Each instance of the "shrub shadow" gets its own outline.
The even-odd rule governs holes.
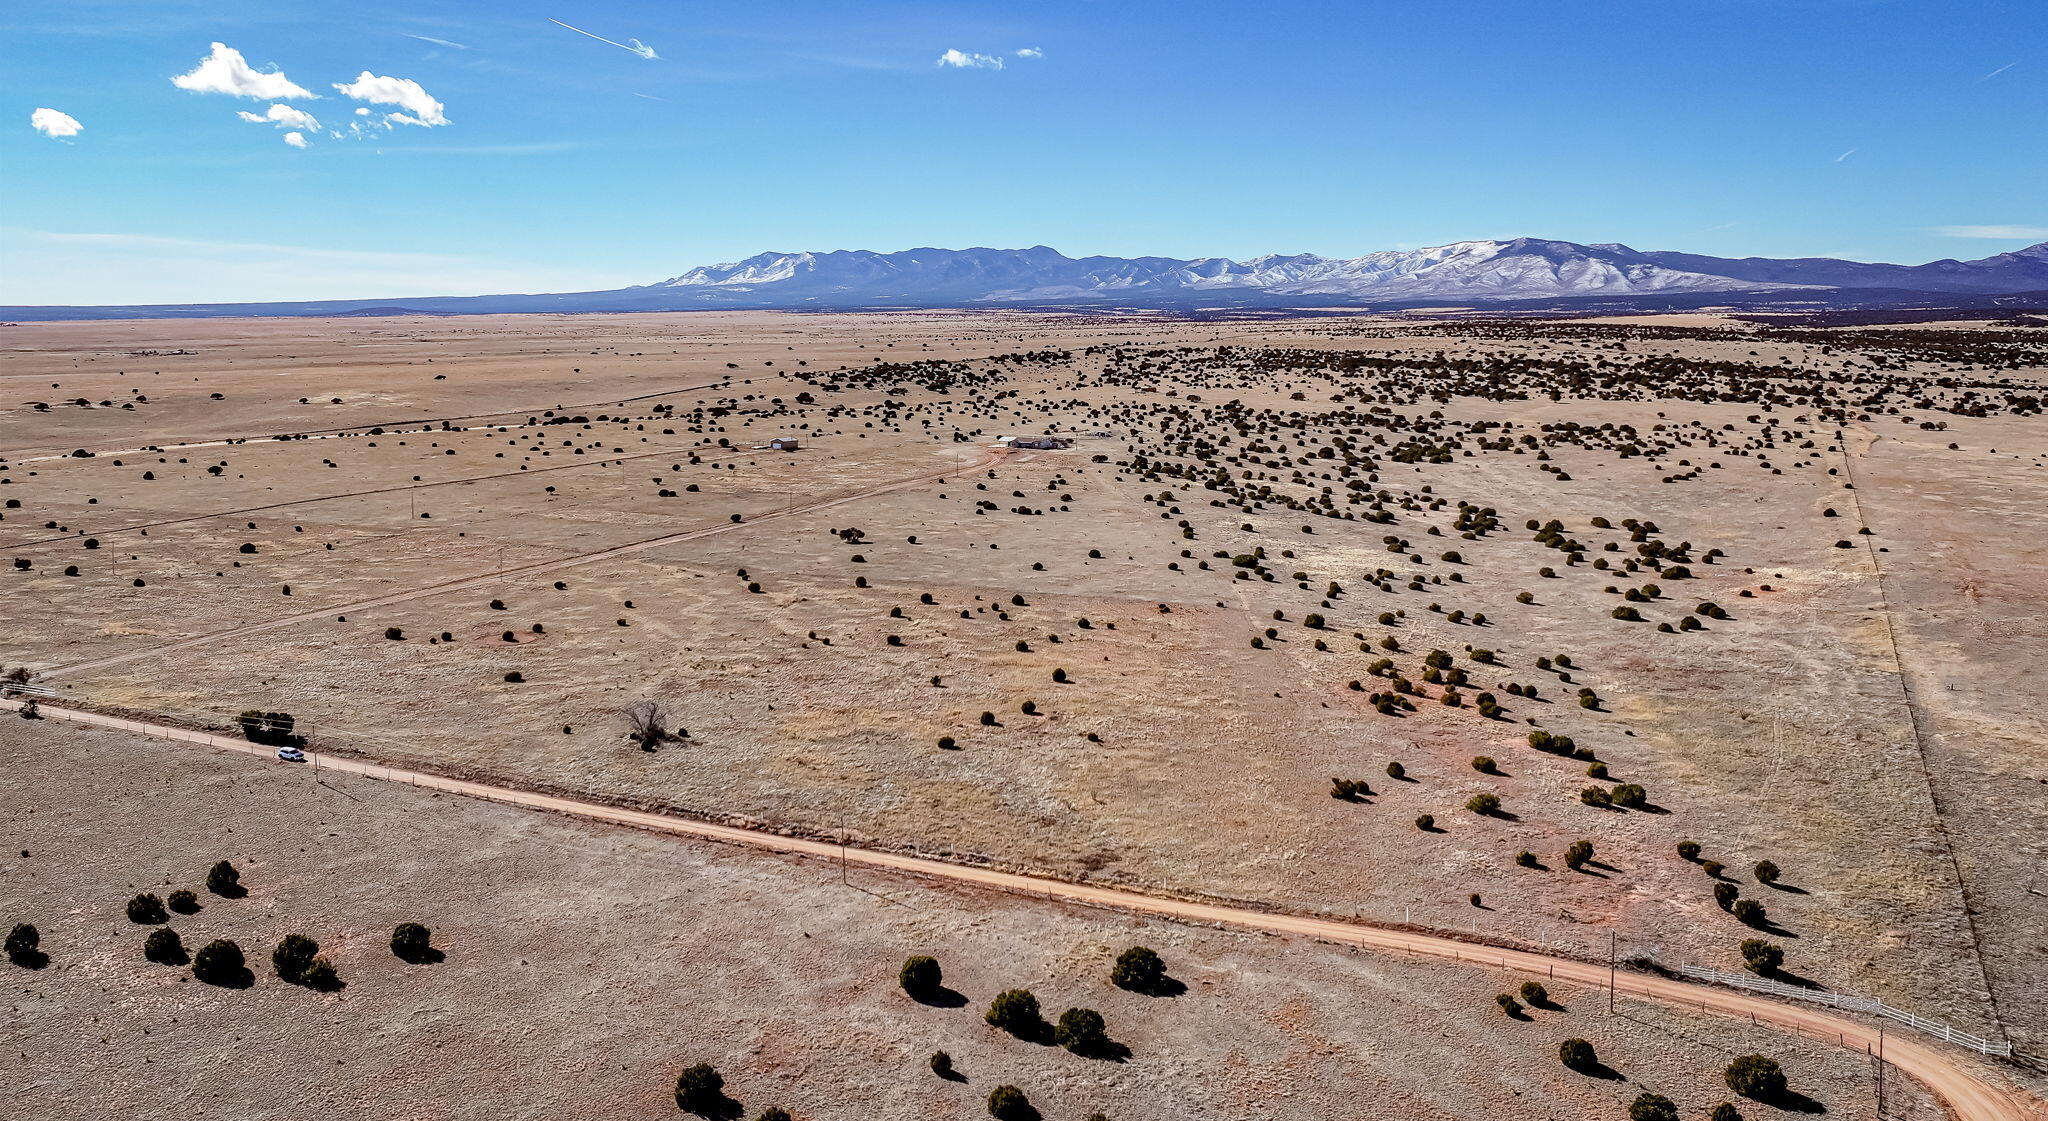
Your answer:
[[[253,986],[255,979],[253,972],[245,966],[236,969],[201,975],[195,971],[194,976],[204,983],[218,987],[232,989],[247,989]]]
[[[1170,975],[1162,974],[1155,983],[1140,985],[1128,985],[1120,984],[1118,987],[1137,994],[1163,998],[1174,998],[1182,995],[1189,989],[1186,984]]]
[[[968,998],[963,994],[947,986],[940,985],[934,988],[908,994],[918,1003],[934,1008],[958,1008],[968,1004]]]
[[[739,1101],[721,1093],[715,1101],[698,1103],[694,1107],[677,1104],[684,1112],[703,1118],[707,1121],[740,1121],[744,1114],[744,1108]]]

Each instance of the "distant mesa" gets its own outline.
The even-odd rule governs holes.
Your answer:
[[[19,320],[241,316],[366,316],[715,310],[846,310],[908,308],[1156,308],[1189,311],[1244,309],[1400,309],[1451,303],[1503,310],[1682,310],[1694,308],[1798,308],[1980,307],[2003,314],[2048,309],[2048,242],[1972,261],[1943,260],[1915,266],[1825,259],[1732,259],[1673,252],[1640,252],[1623,245],[1520,239],[1475,241],[1340,259],[1305,254],[1260,256],[1248,260],[1096,257],[1070,258],[1049,247],[764,253],[734,262],[699,267],[653,284],[596,292],[250,303],[66,307],[0,306],[0,318]]]
[[[394,305],[376,305],[378,306],[357,307],[326,313],[336,317],[384,317],[430,315],[445,315],[451,313]]]

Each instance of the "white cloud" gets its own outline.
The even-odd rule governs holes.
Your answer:
[[[2048,226],[2009,224],[1988,225],[1955,225],[1934,227],[1933,231],[1944,236],[1959,238],[2004,240],[2025,240],[2048,239]]]
[[[188,73],[171,78],[174,86],[194,92],[227,94],[258,99],[315,98],[315,94],[289,81],[279,68],[262,73],[250,67],[241,52],[214,41],[211,54]]]
[[[285,133],[282,140],[288,145],[300,149],[308,148],[308,142],[303,134],[295,131]]]
[[[1023,59],[1042,59],[1045,57],[1044,52],[1041,48],[1033,47],[1021,48],[1014,52],[1017,57]]]
[[[365,69],[353,83],[335,83],[333,88],[354,100],[398,106],[405,111],[386,114],[386,120],[428,128],[448,124],[443,104],[431,98],[418,83],[413,80],[374,75]]]
[[[317,130],[320,126],[317,120],[310,114],[285,104],[280,103],[271,105],[263,115],[238,110],[237,116],[246,121],[254,123],[272,122],[284,128]]]
[[[936,60],[936,65],[943,67],[986,69],[1001,70],[1004,65],[1002,57],[961,51],[956,49],[948,49]]]
[[[84,128],[76,119],[63,112],[48,108],[36,108],[31,115],[31,124],[33,129],[49,137],[62,139],[77,135]]]

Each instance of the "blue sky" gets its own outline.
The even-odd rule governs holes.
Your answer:
[[[642,283],[764,250],[1049,244],[1071,255],[1343,255],[1520,234],[1737,256],[1827,255],[1912,262],[1993,254],[2048,237],[2048,3],[1879,0],[1523,0],[835,2],[804,0],[320,5],[232,0],[23,0],[0,15],[0,302],[86,303],[559,291]],[[220,42],[247,66],[217,58],[182,87]]]

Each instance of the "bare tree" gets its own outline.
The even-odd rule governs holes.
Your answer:
[[[637,742],[643,750],[652,751],[661,743],[678,737],[669,730],[670,715],[662,704],[650,699],[642,699],[632,703],[619,711],[628,723],[628,735]]]

